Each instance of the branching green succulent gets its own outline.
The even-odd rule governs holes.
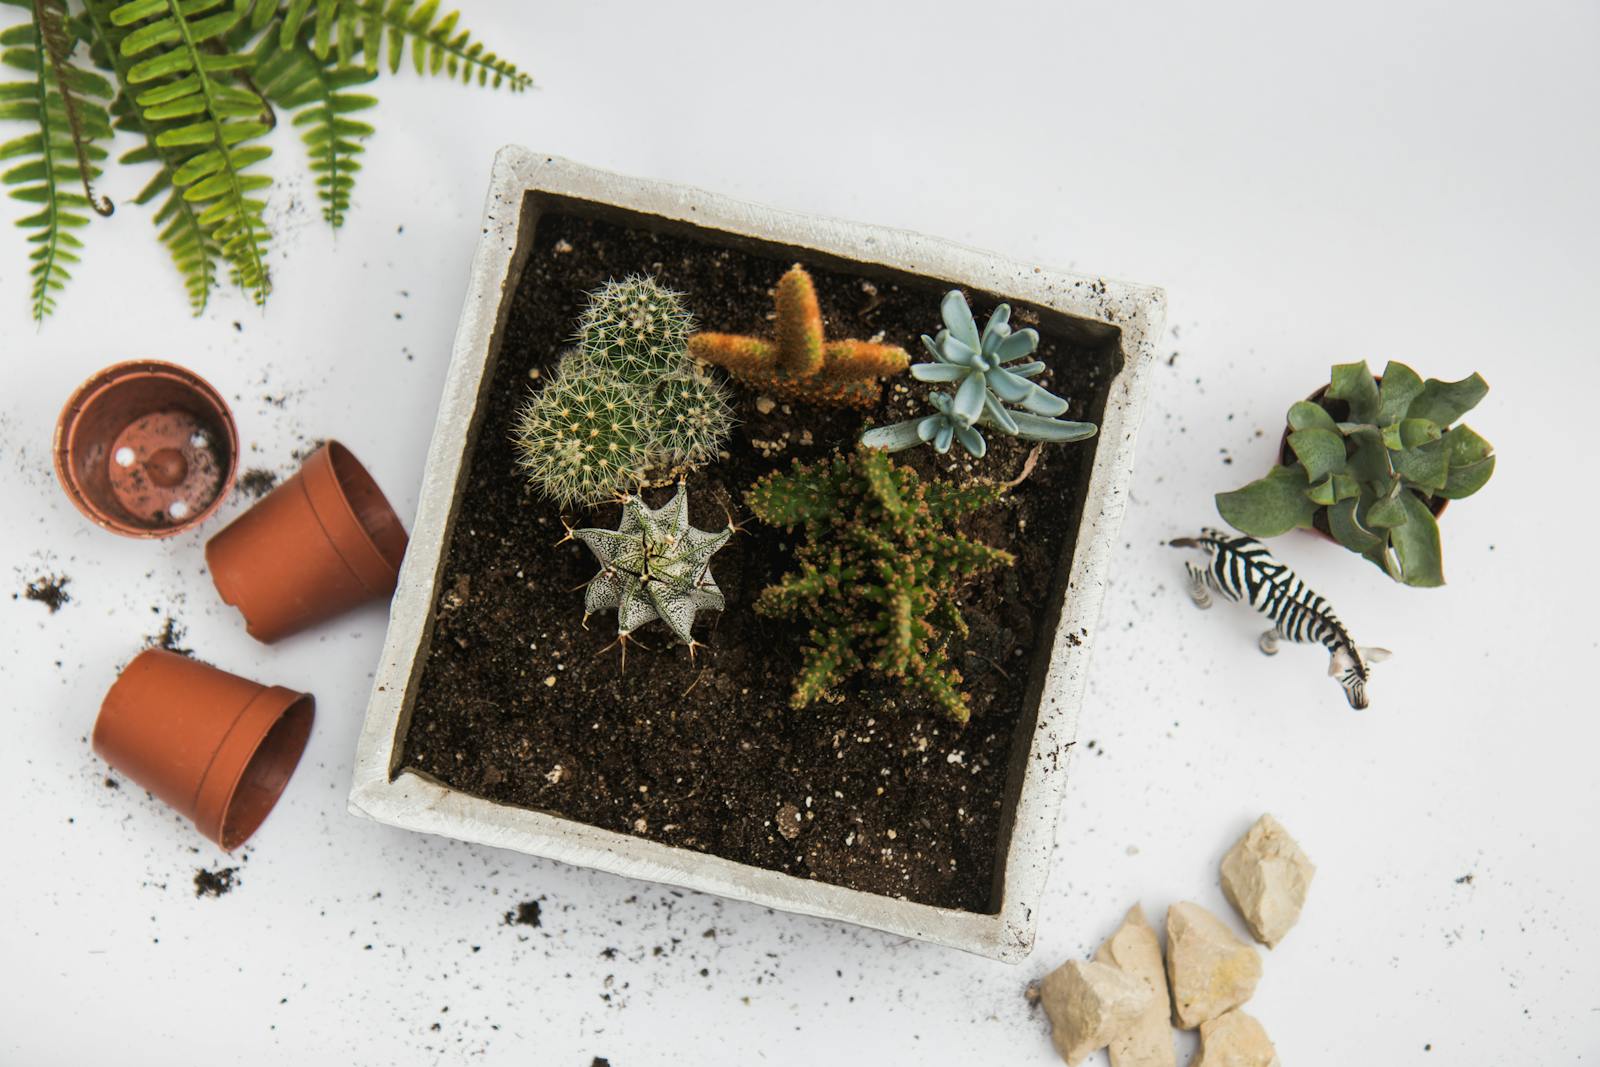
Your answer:
[[[731,431],[734,418],[726,387],[688,357],[686,340],[694,321],[679,295],[646,276],[610,282],[592,294],[580,321],[576,348],[562,358],[553,379],[520,409],[513,431],[519,462],[535,486],[562,505],[592,504],[630,490],[644,480],[647,470],[689,471],[715,457]]]
[[[440,14],[438,0],[48,0],[0,0],[28,12],[25,21],[0,32],[0,62],[24,77],[0,86],[0,119],[27,123],[33,130],[0,146],[0,161],[17,160],[3,177],[29,214],[19,221],[33,247],[33,314],[43,320],[77,259],[88,208],[109,216],[112,204],[90,190],[116,129],[137,143],[119,162],[155,166],[135,203],[161,200],[153,221],[184,281],[194,313],[202,311],[225,265],[232,280],[260,304],[270,292],[266,206],[271,181],[261,166],[272,153],[264,141],[282,111],[302,133],[325,220],[337,229],[349,208],[363,140],[373,129],[354,116],[376,102],[352,90],[373,80],[382,68],[395,73],[408,52],[415,71],[523,90],[532,80],[457,28],[457,13]]]
[[[923,382],[955,385],[953,393],[933,392],[928,398],[936,413],[869,430],[860,439],[866,446],[898,451],[928,442],[943,455],[955,440],[976,459],[985,456],[988,445],[979,430],[980,425],[1006,435],[1035,441],[1068,442],[1092,437],[1098,428],[1093,424],[1056,419],[1069,408],[1067,402],[1028,380],[1047,369],[1042,361],[1015,362],[1035,353],[1040,338],[1031,327],[1012,332],[1009,304],[998,305],[980,333],[967,300],[958,289],[945,295],[940,308],[945,327],[933,338],[923,334],[921,339],[934,362],[911,365],[911,375]]]
[[[619,530],[592,528],[569,530],[568,537],[586,544],[600,564],[602,570],[586,585],[584,615],[616,610],[619,640],[625,652],[626,642],[638,627],[660,618],[677,640],[692,650],[699,645],[691,633],[696,614],[703,610],[723,610],[726,600],[709,571],[709,559],[728,542],[734,531],[731,524],[716,533],[697,530],[689,522],[689,496],[681,481],[672,500],[652,511],[637,495],[624,497]]]
[[[959,688],[962,676],[949,660],[947,638],[968,633],[957,600],[963,580],[993,567],[1012,564],[1014,556],[959,533],[958,519],[998,501],[1005,487],[983,483],[923,482],[911,468],[896,464],[881,450],[860,448],[811,465],[796,462],[790,471],[763,476],[746,494],[746,501],[761,521],[786,529],[803,528],[806,541],[796,551],[797,569],[763,591],[755,607],[759,614],[801,620],[812,628],[791,700],[793,708],[805,707],[862,670],[879,673],[926,694],[950,719],[965,723],[970,715],[969,699]]]
[[[1378,383],[1365,362],[1336,365],[1323,402],[1299,401],[1289,409],[1287,444],[1296,462],[1276,467],[1264,477],[1240,489],[1217,495],[1217,507],[1224,520],[1254,537],[1271,537],[1296,528],[1322,527],[1351,551],[1358,552],[1406,585],[1429,587],[1444,584],[1439,532],[1432,504],[1473,495],[1488,481],[1496,465],[1491,444],[1457,420],[1481,401],[1489,387],[1478,374],[1456,382],[1422,379],[1407,365],[1390,361]]]

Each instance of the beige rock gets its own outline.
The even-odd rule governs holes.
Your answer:
[[[1170,1018],[1170,999],[1160,943],[1156,932],[1148,923],[1141,907],[1136,903],[1127,913],[1121,926],[1095,953],[1095,961],[1113,965],[1131,977],[1139,979],[1152,991],[1152,999],[1139,1019],[1128,1033],[1109,1042],[1109,1055],[1113,1067],[1175,1067],[1176,1062]]]
[[[1146,983],[1109,964],[1071,960],[1046,976],[1039,987],[1039,998],[1051,1022],[1053,1044],[1069,1067],[1074,1067],[1091,1053],[1127,1033],[1137,1024],[1155,996]]]
[[[1316,868],[1285,829],[1269,814],[1264,814],[1222,859],[1220,869],[1223,890],[1257,940],[1273,948],[1297,922]]]
[[[1167,916],[1167,969],[1177,1026],[1190,1030],[1218,1017],[1249,1000],[1263,972],[1259,952],[1238,938],[1221,920],[1197,904],[1183,902],[1170,906]]]
[[[1250,1015],[1234,1009],[1200,1027],[1200,1050],[1188,1067],[1282,1067],[1272,1043],[1260,1023]]]

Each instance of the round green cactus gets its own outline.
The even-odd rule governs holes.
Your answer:
[[[512,433],[519,463],[534,484],[563,506],[595,502],[617,495],[637,485],[649,463],[658,430],[653,409],[640,401],[638,388],[619,379],[589,354],[576,350],[562,357],[554,379],[519,410]]]
[[[620,281],[610,281],[593,293],[579,321],[578,342],[581,350],[606,361],[620,376],[635,384],[653,383],[682,374],[692,365],[687,353],[687,338],[694,328],[694,318],[683,302],[682,295],[659,284],[654,278],[634,275]]]
[[[732,407],[727,387],[696,366],[681,377],[662,382],[656,389],[656,412],[658,431],[654,443],[657,452],[652,458],[653,465],[669,467],[696,467],[716,457],[727,438],[733,423]]]

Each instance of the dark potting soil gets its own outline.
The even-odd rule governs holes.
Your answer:
[[[252,499],[259,499],[275,488],[278,482],[278,476],[274,471],[263,468],[252,468],[239,477],[237,484],[238,489]]]
[[[504,925],[524,925],[534,927],[541,927],[541,905],[537,900],[520,902],[514,911],[507,911],[504,915]]]
[[[219,897],[231,892],[237,884],[236,876],[238,867],[224,867],[213,870],[203,868],[197,869],[194,877],[195,897],[207,896]]]
[[[587,293],[610,279],[647,271],[685,294],[703,329],[768,334],[775,281],[804,252],[754,245],[717,234],[656,232],[635,220],[607,221],[547,210],[541,217],[505,323],[441,577],[433,635],[405,742],[402,766],[479,796],[791,874],[928,904],[990,912],[1015,751],[1024,752],[1096,442],[1044,448],[1033,470],[1001,506],[967,520],[966,532],[1016,553],[1017,563],[971,581],[961,605],[972,634],[949,649],[972,701],[972,722],[958,728],[915,696],[880,678],[857,676],[828,701],[795,711],[787,705],[806,636],[805,627],[753,613],[759,591],[791,567],[791,537],[754,521],[741,499],[760,474],[851,446],[863,428],[925,412],[925,387],[902,375],[871,413],[772,404],[733,383],[739,421],[725,459],[690,475],[691,519],[700,529],[720,529],[730,512],[746,529],[714,557],[711,570],[729,600],[726,612],[702,615],[695,633],[707,645],[694,660],[655,623],[641,630],[621,667],[613,617],[582,618],[582,586],[598,570],[586,547],[562,540],[562,511],[524,484],[509,437],[515,411],[567,347]],[[944,283],[916,276],[809,261],[830,337],[882,338],[919,354],[918,334],[936,330]],[[1099,420],[1114,367],[1114,349],[1073,343],[1064,320],[1019,306],[1012,321],[1040,329],[1046,386],[1073,402],[1068,418]],[[899,454],[926,478],[1013,478],[1023,470],[1028,447],[991,434],[989,456],[977,464],[957,448],[944,458],[925,448]],[[616,526],[620,508],[609,503],[568,513],[574,526]],[[998,301],[971,293],[980,324]],[[665,485],[644,494],[654,507],[673,492]]]
[[[71,581],[69,577],[61,575],[50,575],[41,577],[27,583],[21,595],[25,599],[44,604],[48,609],[50,614],[54,614],[72,600],[67,588]]]

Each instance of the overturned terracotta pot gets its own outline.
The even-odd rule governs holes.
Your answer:
[[[228,852],[247,841],[272,810],[300,759],[313,722],[314,698],[283,687],[262,685],[169,651],[153,648],[140,654],[125,668],[104,699],[93,733],[93,748],[113,766],[191,820],[204,835]]]
[[[305,460],[302,469],[210,540],[206,547],[207,563],[222,599],[242,611],[249,634],[268,644],[333,618],[367,602],[392,595],[407,545],[406,531],[376,483],[352,454],[339,443],[331,440]]]
[[[233,483],[238,461],[238,434],[228,405],[209,383],[184,367],[156,360],[137,360],[109,366],[83,383],[66,402],[57,423],[53,447],[55,468],[64,490],[80,511],[101,527],[126,536],[155,538],[175,535],[207,519],[220,505]]]

